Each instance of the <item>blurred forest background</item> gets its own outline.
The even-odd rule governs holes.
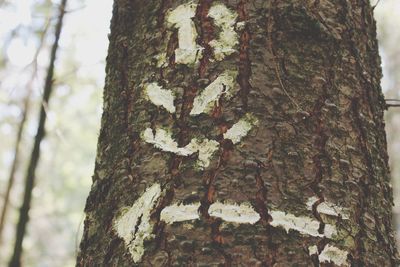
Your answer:
[[[105,58],[107,53],[109,26],[112,9],[112,0],[68,0],[56,62],[52,93],[49,106],[45,105],[47,116],[46,135],[41,145],[41,154],[37,171],[27,232],[23,245],[23,265],[27,267],[34,266],[48,267],[74,266],[83,226],[85,201],[90,189],[102,108],[102,95],[105,73]],[[15,156],[15,148],[22,120],[25,124],[21,132],[21,141],[17,155],[17,162],[3,231],[0,235],[0,265],[5,267],[12,253],[19,210],[23,196],[25,175],[37,129],[44,85],[50,58],[51,48],[54,42],[54,29],[57,22],[60,0],[0,0],[0,209],[3,208],[6,191]],[[378,36],[384,76],[382,86],[387,99],[400,99],[400,0],[375,0],[370,3],[376,5],[375,15],[378,25]],[[386,126],[395,198],[394,210],[398,231],[400,227],[400,108],[392,107],[386,113]]]

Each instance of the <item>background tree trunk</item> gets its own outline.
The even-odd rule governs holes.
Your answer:
[[[0,248],[2,244],[3,231],[6,221],[7,213],[10,200],[10,194],[15,180],[16,172],[18,168],[19,163],[20,147],[22,140],[23,133],[28,114],[30,110],[30,104],[32,91],[32,87],[37,75],[38,69],[37,62],[38,56],[42,48],[50,22],[47,22],[40,37],[39,47],[37,49],[33,60],[30,66],[32,66],[32,73],[30,78],[26,86],[27,93],[23,100],[22,112],[20,121],[18,127],[14,150],[14,157],[11,166],[9,175],[7,180],[7,184],[4,195],[4,199],[0,217]]]
[[[17,267],[21,266],[21,259],[23,248],[22,246],[25,235],[27,224],[29,220],[29,213],[34,185],[36,168],[38,164],[40,156],[40,145],[45,135],[46,111],[53,88],[53,81],[56,56],[59,45],[59,40],[61,33],[63,18],[64,17],[67,0],[62,0],[59,7],[59,12],[56,25],[55,24],[54,42],[52,46],[47,73],[44,86],[43,95],[40,111],[37,132],[35,138],[29,163],[26,174],[23,200],[20,209],[18,222],[16,232],[16,236],[13,254],[9,262],[9,267]]]
[[[388,168],[383,116],[385,104],[380,87],[381,71],[372,9],[368,0],[314,1],[218,1],[202,0],[191,4],[184,1],[159,1],[115,0],[114,5],[104,98],[104,109],[92,189],[87,201],[85,227],[77,266],[315,266],[331,264],[341,266],[396,266],[397,256],[391,223],[392,193]]]

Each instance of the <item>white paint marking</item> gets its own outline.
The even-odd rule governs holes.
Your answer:
[[[322,262],[332,262],[336,264],[337,265],[341,266],[345,265],[346,266],[350,266],[347,262],[348,252],[342,250],[336,247],[327,244],[319,256],[319,261]]]
[[[191,2],[184,4],[180,5],[176,8],[168,13],[167,18],[167,22],[178,29],[178,46],[180,47],[175,50],[175,62],[178,63],[190,65],[198,62],[201,57],[203,48],[196,44],[197,34],[196,30],[195,25],[192,19],[195,15],[196,9],[197,4]]]
[[[342,250],[336,247],[329,244],[327,244],[318,256],[318,259],[320,263],[327,262],[325,263],[329,263],[331,262],[339,266],[350,266],[350,265],[347,261],[348,256],[348,252]],[[309,254],[311,255],[318,254],[318,251],[317,246],[310,246],[309,249]]]
[[[318,247],[315,245],[308,247],[309,253],[310,256],[316,254],[318,254]]]
[[[146,190],[141,197],[139,197],[131,207],[127,207],[128,210],[114,222],[114,228],[119,236],[123,239],[131,255],[134,262],[139,262],[144,254],[144,241],[153,238],[152,232],[153,230],[153,225],[150,220],[150,216],[152,211],[156,205],[161,193],[161,188],[159,184],[154,184]]]
[[[171,113],[175,113],[176,110],[174,104],[174,100],[175,98],[171,90],[168,90],[164,89],[156,83],[151,83],[145,86],[145,92],[150,101],[155,105],[164,107],[167,111]]]
[[[200,206],[199,202],[191,204],[189,204],[183,205],[185,204],[174,204],[166,207],[162,210],[160,219],[168,224],[172,224],[175,222],[179,222],[199,219],[199,217],[198,210]]]
[[[153,131],[151,128],[147,128],[144,132],[143,135],[144,141],[151,144],[160,149],[167,152],[171,152],[182,156],[186,156],[190,155],[194,153],[192,150],[185,147],[180,148],[178,147],[178,143],[172,139],[172,134],[163,129],[159,128],[160,129],[156,129],[155,135],[153,135]]]
[[[159,54],[154,57],[156,60],[156,66],[160,68],[163,67],[167,67],[168,65],[167,58],[167,54],[164,52]]]
[[[273,210],[269,212],[273,219],[270,225],[274,227],[283,227],[286,231],[293,230],[300,232],[300,233],[317,237],[324,237],[331,238],[337,234],[336,227],[330,224],[325,224],[324,234],[320,234],[318,231],[320,222],[311,218],[303,216],[297,216],[281,211]],[[223,219],[224,221],[236,223],[245,223],[254,224],[260,220],[260,216],[249,203],[235,204],[229,204],[218,202],[211,205],[208,211],[209,215]],[[165,221],[166,223],[171,224],[175,222],[179,222],[199,219],[198,210],[200,206],[199,202],[185,205],[181,204],[174,204],[165,208],[161,213],[161,220]],[[315,248],[310,246],[310,253],[315,254]]]
[[[347,210],[332,203],[325,201],[324,201],[317,206],[317,210],[319,213],[337,217],[341,216],[344,219],[349,219],[349,215]],[[313,196],[315,197],[310,197],[306,203],[309,210],[312,210],[312,205],[319,200],[318,197]]]
[[[233,144],[236,144],[240,142],[242,138],[246,136],[255,125],[257,125],[258,121],[257,120],[253,115],[248,113],[245,117],[241,119],[236,123],[223,135],[224,139],[228,139],[232,140]]]
[[[236,25],[236,30],[240,31],[244,29],[246,25],[246,22],[244,21],[240,21],[242,22],[237,22]]]
[[[247,203],[243,203],[239,205],[235,204],[227,204],[216,202],[211,205],[208,212],[210,216],[217,217],[223,219],[224,221],[236,223],[246,223],[253,224],[260,220],[260,215],[255,211],[251,205]]]
[[[198,161],[197,163],[201,169],[202,168],[209,166],[211,157],[219,148],[219,144],[217,141],[205,139],[202,140],[192,139],[190,143],[184,147],[178,147],[178,143],[172,139],[172,134],[161,128],[155,130],[157,131],[153,135],[153,131],[151,128],[147,128],[143,133],[143,138],[145,142],[152,144],[156,147],[162,150],[167,152],[171,152],[181,156],[188,156],[198,152]]]
[[[200,94],[196,96],[193,103],[193,107],[189,115],[196,115],[208,112],[212,108],[214,103],[219,100],[220,97],[224,94],[231,97],[234,85],[236,81],[237,71],[225,71],[203,90]]]
[[[221,61],[227,56],[234,53],[237,50],[233,48],[239,43],[238,35],[235,31],[234,27],[237,19],[237,14],[229,9],[225,5],[217,3],[219,4],[213,4],[209,11],[208,16],[214,19],[215,25],[221,29],[217,40],[213,40],[209,42],[210,46],[214,49],[214,56],[216,60]]]
[[[293,230],[300,232],[300,233],[318,237],[326,237],[330,238],[337,234],[336,227],[329,224],[325,224],[324,234],[320,234],[318,231],[320,223],[318,221],[308,217],[301,216],[301,217],[288,213],[281,211],[273,210],[269,212],[273,219],[270,225],[274,227],[283,227],[286,231]]]
[[[249,203],[243,203],[239,205],[235,204],[228,204],[217,202],[210,205],[208,212],[210,216],[221,218],[225,221],[235,223],[245,223],[254,224],[260,219],[260,215],[255,211]],[[161,213],[161,220],[166,222],[167,224],[171,224],[175,222],[181,222],[191,220],[195,220],[200,218],[198,212],[200,206],[200,202],[189,204],[174,204],[170,206],[164,208]]]
[[[219,144],[218,142],[213,140],[204,139],[201,141],[196,140],[198,139],[192,139],[188,146],[195,152],[199,151],[198,157],[198,161],[197,163],[200,168],[208,167],[210,165],[210,161],[212,156],[219,148]]]

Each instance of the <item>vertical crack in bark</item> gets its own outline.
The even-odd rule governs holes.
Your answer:
[[[139,217],[135,226],[134,229],[133,237],[129,245],[130,246],[133,241],[134,240],[137,233],[139,229],[139,227],[142,221],[143,215],[142,213]]]
[[[212,48],[209,44],[213,37],[214,33],[213,29],[212,20],[208,17],[208,13],[211,6],[213,0],[200,0],[196,12],[195,19],[198,20],[199,28],[198,42],[204,49],[202,58],[200,60],[200,64],[198,69],[198,73],[200,78],[205,78],[206,76],[207,68],[209,61],[212,57],[213,53]]]
[[[268,211],[268,208],[266,203],[268,202],[267,195],[268,197],[268,191],[262,178],[262,171],[263,165],[259,162],[257,162],[256,172],[256,176],[255,177],[257,190],[256,199],[256,205],[257,211],[260,215],[262,222],[267,226],[272,219],[272,218]],[[270,153],[268,157],[272,157],[272,153]]]
[[[232,266],[232,256],[226,252],[222,246],[225,242],[219,229],[222,222],[223,221],[219,218],[213,218],[211,221],[211,234],[214,244],[216,244],[216,248],[218,252],[222,255],[225,261],[224,263],[224,267],[228,267]]]
[[[199,31],[198,42],[204,49],[203,56],[200,60],[200,64],[198,70],[199,79],[203,79],[207,77],[207,69],[209,61],[212,55],[212,49],[209,43],[212,39],[213,33],[212,23],[210,18],[208,18],[208,13],[212,3],[212,0],[200,0],[197,9],[195,18],[198,22],[199,26]],[[212,201],[213,196],[215,188],[214,188],[213,184],[217,171],[215,170],[206,180],[207,190],[205,196],[201,202],[201,205],[199,209],[200,214],[205,218],[209,219],[208,209]],[[218,114],[212,114],[215,116],[219,117],[220,113],[219,111]],[[219,168],[219,162],[218,164],[217,169]]]
[[[314,165],[315,176],[313,181],[310,185],[311,189],[318,198],[318,199],[312,206],[312,215],[318,220],[320,224],[318,231],[320,234],[324,234],[325,224],[318,210],[318,206],[325,201],[324,195],[320,185],[323,179],[324,175],[331,175],[330,156],[326,149],[326,145],[329,138],[328,133],[326,133],[326,127],[324,123],[323,113],[323,108],[329,99],[329,91],[333,92],[335,80],[335,75],[334,68],[338,55],[330,56],[332,52],[327,52],[328,58],[323,59],[325,63],[324,70],[326,80],[322,88],[323,92],[316,102],[312,112],[312,115],[315,119],[316,126],[315,133],[316,138],[314,143],[317,153],[312,158]],[[326,243],[323,238],[318,244],[319,247]],[[323,160],[329,165],[330,166],[323,166]]]
[[[245,23],[244,29],[242,31],[239,40],[240,47],[239,50],[239,71],[237,81],[240,86],[239,96],[240,96],[244,110],[248,110],[248,96],[252,88],[250,81],[250,78],[252,73],[250,55],[250,44],[252,36],[248,24],[248,16],[246,6],[248,4],[248,0],[240,0],[237,6],[238,17],[240,21]],[[260,214],[262,224],[264,225],[267,237],[267,245],[270,251],[265,257],[261,260],[265,266],[272,266],[275,264],[276,260],[275,261],[277,247],[273,244],[272,237],[272,228],[269,224],[272,218],[268,211],[267,202],[268,192],[262,177],[262,169],[264,166],[259,162],[257,162],[256,171],[256,177],[255,175],[257,190],[255,204],[256,211]],[[272,45],[272,34],[269,34],[270,40],[270,48],[271,52],[275,58],[275,56]],[[284,86],[277,71],[277,76],[283,88]],[[270,160],[272,156],[272,150],[268,155],[268,160]],[[273,27],[273,22],[268,25]],[[270,11],[270,18],[273,18]],[[272,28],[268,28],[269,33]],[[274,67],[277,67],[276,63]]]
[[[252,72],[251,68],[250,51],[250,43],[252,36],[248,24],[248,16],[246,6],[248,4],[248,0],[240,0],[236,8],[240,22],[245,23],[239,39],[239,72],[237,77],[237,81],[240,87],[239,95],[242,101],[243,108],[246,112],[248,108],[248,98],[249,92],[253,89],[250,83],[250,79]],[[259,212],[262,219],[267,226],[271,217],[268,213],[268,209],[265,203],[267,200],[267,190],[262,179],[261,174],[261,167],[259,162],[256,168],[256,181],[257,189],[256,204],[257,212]]]
[[[223,140],[223,138],[220,142],[220,154],[218,160],[217,166],[212,170],[210,170],[205,179],[206,192],[200,203],[199,211],[202,218],[206,219],[206,221],[210,224],[211,230],[211,234],[212,242],[215,244],[218,251],[224,258],[225,262],[224,266],[232,266],[232,256],[226,252],[223,248],[224,240],[222,236],[219,228],[221,224],[221,219],[217,218],[211,217],[208,212],[209,208],[214,201],[215,189],[214,183],[220,170],[221,166],[225,165],[229,157],[230,152],[233,148],[233,143],[229,140]],[[221,115],[222,104],[219,104],[219,106],[215,108],[213,114],[214,118],[218,120],[222,114]],[[220,129],[221,135],[226,131],[227,127],[221,124]]]
[[[316,123],[316,128],[315,132],[316,138],[314,144],[317,150],[317,152],[312,158],[314,166],[315,177],[310,187],[318,199],[312,206],[312,212],[314,217],[319,221],[320,225],[318,231],[322,235],[324,232],[325,224],[322,218],[317,209],[318,205],[324,202],[324,198],[323,193],[320,187],[320,183],[322,182],[324,173],[324,168],[321,159],[326,158],[326,152],[325,148],[328,138],[324,131],[324,126],[322,116],[322,108],[327,98],[326,93],[317,100],[312,115],[315,119]]]
[[[256,203],[255,207],[257,212],[259,213],[261,218],[261,222],[265,227],[268,249],[271,251],[265,257],[262,261],[265,266],[273,266],[276,262],[277,245],[274,244],[272,238],[272,227],[269,223],[272,221],[272,217],[269,213],[267,205],[268,199],[268,191],[262,178],[262,169],[264,166],[258,162],[257,164],[256,175],[255,179],[256,179],[257,192],[256,197]],[[268,161],[270,161],[272,157],[272,149],[268,154]]]
[[[165,79],[164,75],[164,71],[165,67],[175,69],[175,63],[174,52],[178,45],[178,30],[174,30],[171,34],[165,26],[165,15],[168,9],[171,5],[171,0],[162,0],[158,14],[157,21],[158,29],[161,30],[161,40],[168,40],[166,46],[166,53],[165,55],[167,64],[163,64],[160,68],[159,66],[160,81]],[[173,114],[174,119],[176,114]]]
[[[176,64],[175,63],[175,57],[174,52],[177,47],[178,49],[178,32],[176,31],[174,31],[170,36],[167,46],[166,50],[166,56],[169,68],[175,68]],[[161,69],[160,67],[160,72],[162,72],[161,78],[164,78],[163,71],[162,67]],[[167,38],[167,34],[166,34],[162,36],[164,37],[162,38]],[[175,114],[172,116],[176,116]]]
[[[220,143],[220,153],[217,166],[213,170],[209,171],[205,178],[206,193],[200,203],[199,211],[202,218],[204,218],[210,224],[211,230],[211,238],[213,243],[215,244],[218,251],[224,258],[225,262],[224,266],[232,266],[232,257],[223,248],[224,241],[219,228],[222,221],[218,218],[213,218],[209,215],[208,210],[210,206],[214,201],[215,188],[214,183],[217,177],[220,167],[224,164],[229,154],[229,148],[232,147],[232,143],[225,140],[221,140]],[[213,0],[200,0],[196,12],[196,18],[198,21],[200,27],[199,32],[198,42],[204,49],[203,56],[200,60],[198,71],[199,78],[202,79],[207,77],[207,70],[209,62],[213,55],[212,48],[209,43],[212,39],[214,34],[212,20],[207,16]],[[220,120],[222,115],[222,100],[214,108],[212,116],[219,126],[221,135],[228,129],[225,126]]]
[[[246,0],[241,0],[237,7],[238,16],[241,22],[245,23],[244,29],[242,30],[239,41],[240,46],[239,53],[239,71],[238,75],[237,80],[240,86],[239,94],[242,100],[243,108],[245,110],[247,110],[248,104],[248,95],[252,88],[250,83],[251,69],[251,63],[249,55],[250,50],[250,46],[251,34],[247,23],[248,17],[245,6],[248,1]]]

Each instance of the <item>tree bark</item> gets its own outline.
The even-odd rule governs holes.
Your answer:
[[[85,227],[76,266],[396,266],[398,260],[392,228],[392,201],[383,117],[385,105],[380,86],[381,73],[373,11],[368,0],[312,1],[222,1],[200,0],[196,2],[115,0],[106,70],[107,75],[104,93],[104,108],[92,188],[87,201]]]
[[[59,7],[59,13],[56,26],[55,24],[54,42],[51,50],[49,64],[45,81],[43,93],[42,104],[40,110],[38,126],[31,155],[26,174],[25,181],[24,195],[22,204],[20,208],[20,212],[16,232],[16,239],[12,256],[9,263],[9,267],[17,267],[21,266],[22,246],[24,237],[25,237],[26,228],[29,218],[29,213],[34,185],[36,168],[38,164],[40,156],[40,145],[45,135],[46,109],[48,105],[53,86],[53,79],[56,56],[59,45],[58,44],[61,33],[63,18],[64,17],[67,0],[62,0]]]

